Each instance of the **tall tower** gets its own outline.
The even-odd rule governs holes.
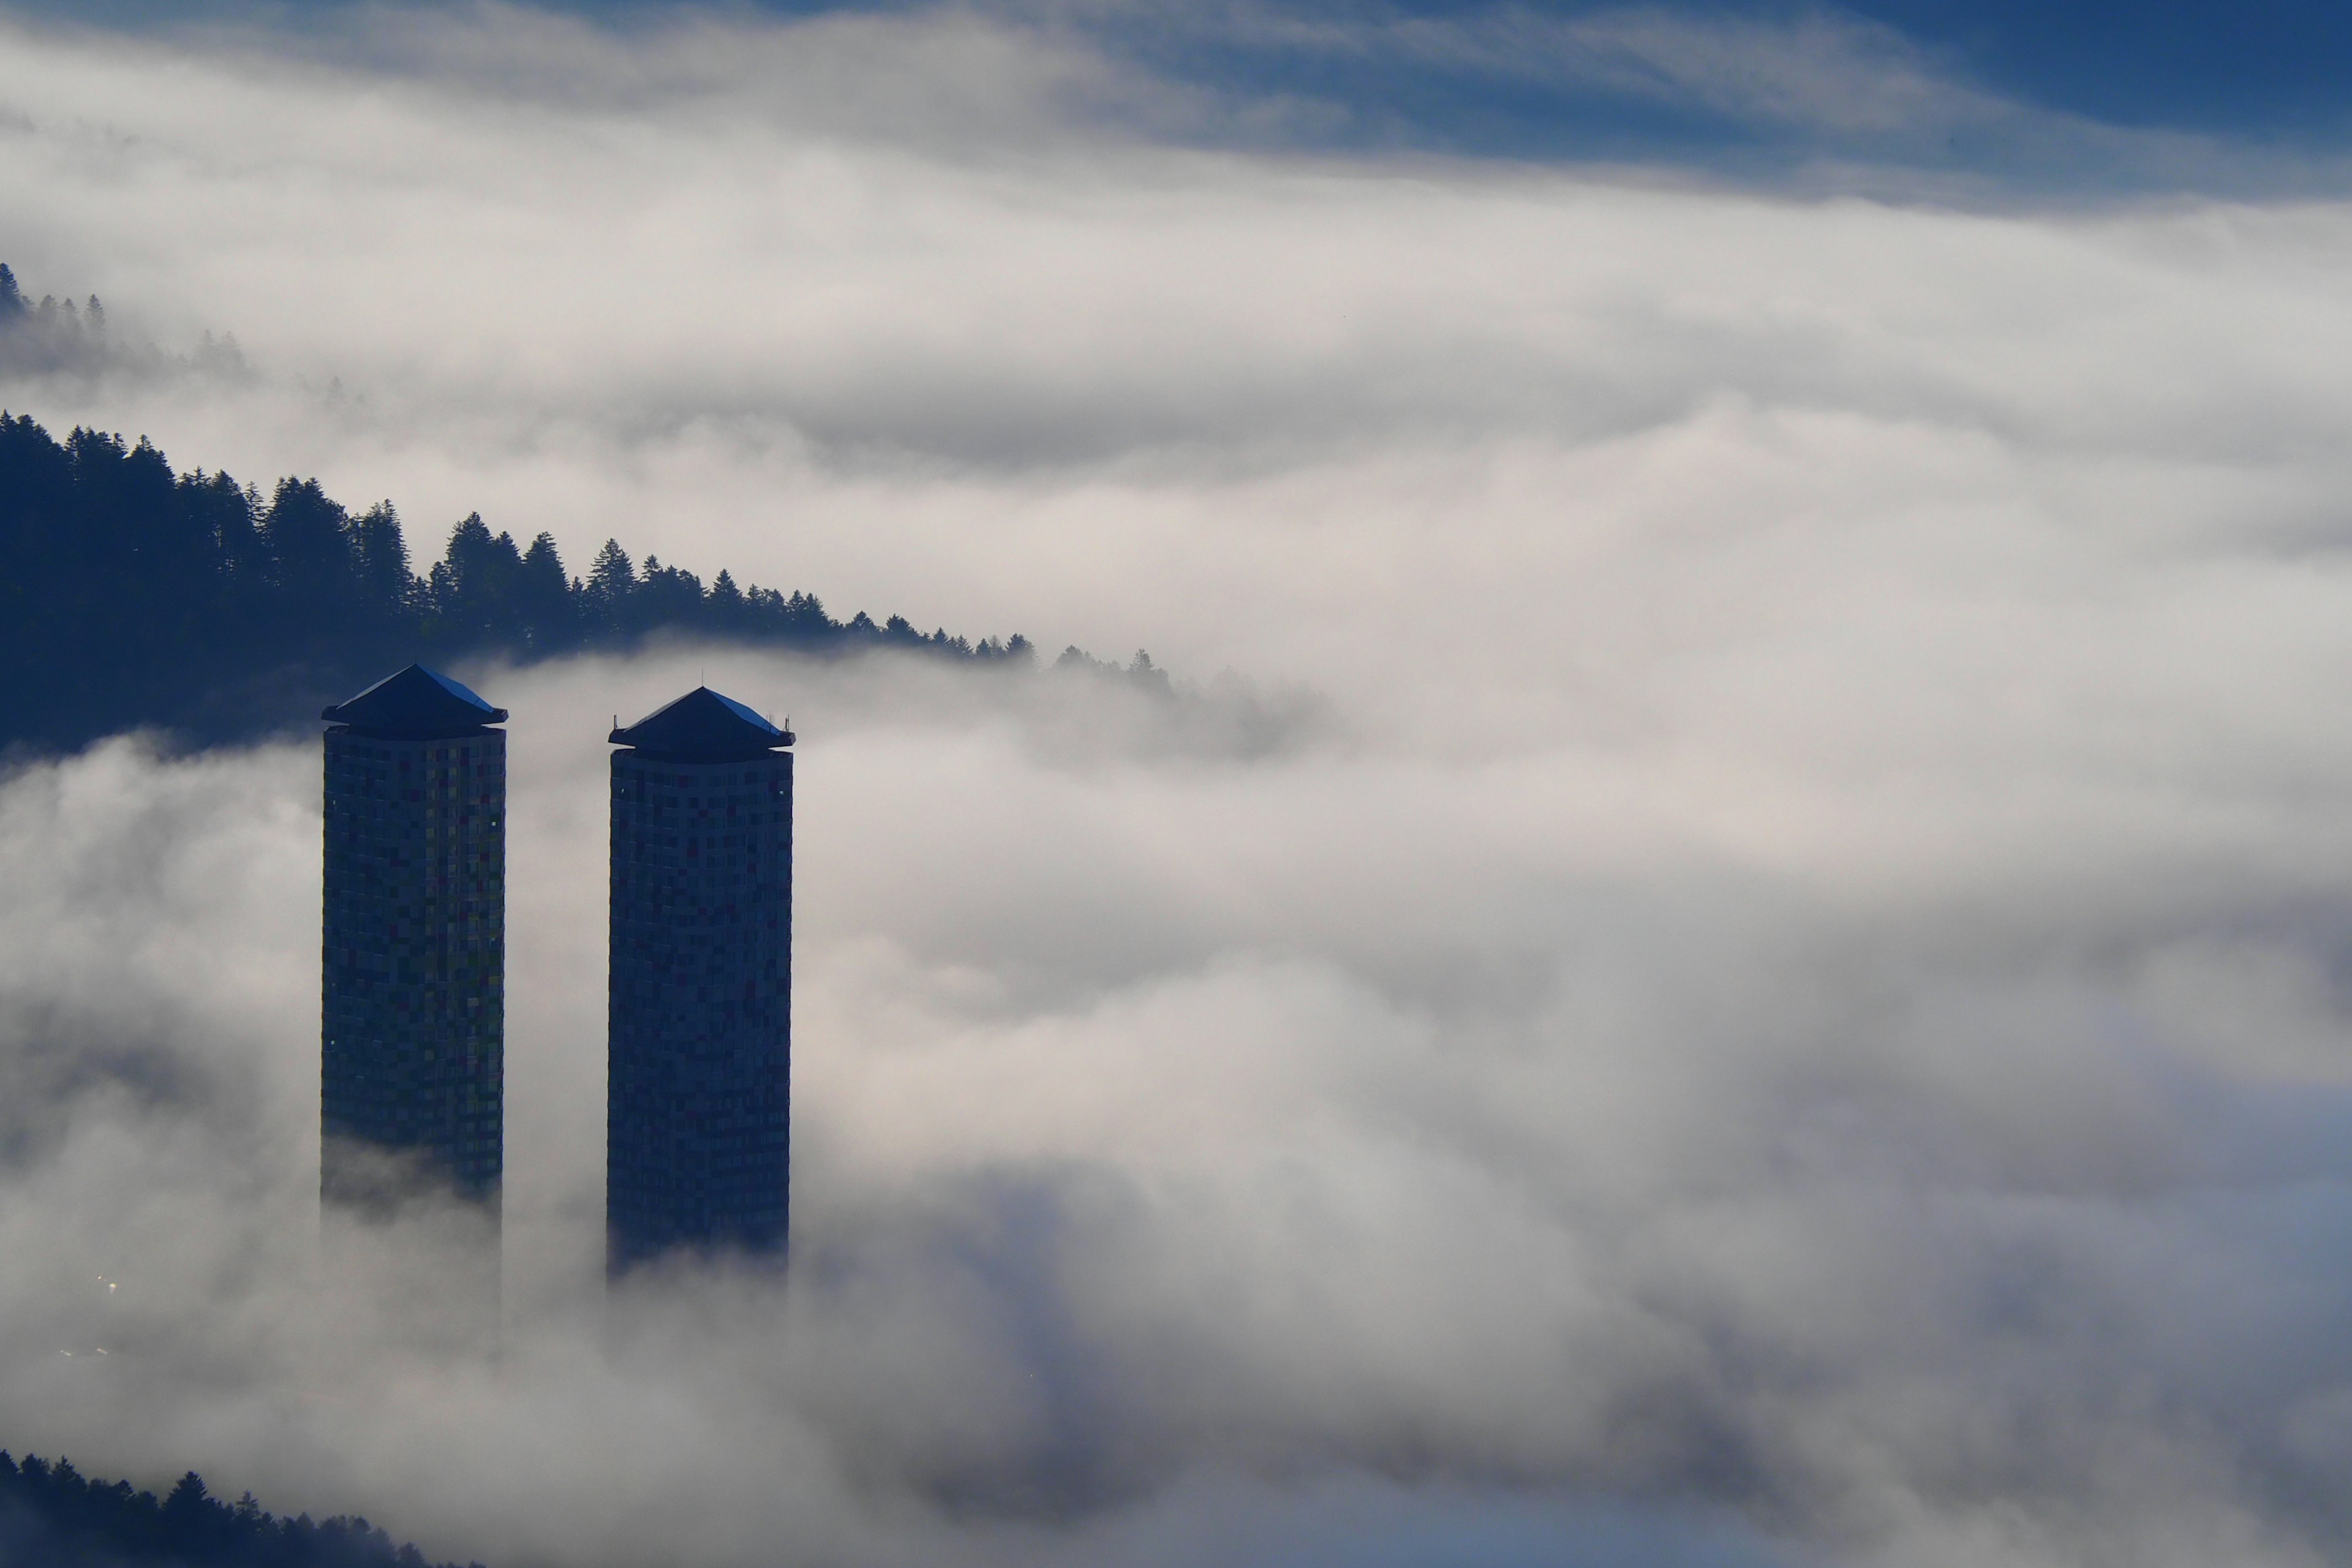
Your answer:
[[[736,701],[700,687],[631,726],[612,731],[611,813],[608,1118],[608,1261],[614,1274],[673,1247],[782,1252],[788,1232],[792,815],[793,737]]]
[[[502,1165],[506,732],[489,727],[509,716],[456,681],[415,664],[320,715],[331,725],[324,736],[324,921],[322,963],[322,1198],[371,1208],[391,1204],[418,1178],[447,1184],[496,1214]]]

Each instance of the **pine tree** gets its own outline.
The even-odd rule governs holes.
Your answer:
[[[391,500],[378,502],[351,525],[360,601],[370,614],[389,618],[402,616],[409,611],[415,592],[402,526]]]
[[[532,652],[542,655],[572,646],[577,640],[577,613],[558,547],[551,534],[542,531],[521,558],[518,601],[523,633]]]

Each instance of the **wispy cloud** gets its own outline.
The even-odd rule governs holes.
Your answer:
[[[1521,76],[1576,88],[1604,89],[1715,113],[1731,121],[1835,133],[1915,133],[1990,118],[2006,108],[1990,95],[1960,85],[1895,30],[1823,10],[1775,21],[1655,9],[1630,9],[1563,18],[1514,7],[1452,25],[1418,19],[1395,25],[1394,37],[1434,62],[1459,63],[1498,77]]]

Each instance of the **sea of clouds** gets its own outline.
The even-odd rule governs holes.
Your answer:
[[[496,8],[360,16],[326,32],[0,33],[0,247],[30,291],[103,295],[115,334],[174,349],[234,331],[246,368],[127,362],[0,385],[16,411],[153,437],[177,462],[397,502],[422,554],[467,510],[583,563],[601,542],[955,631],[1151,654],[1190,679],[1176,700],[1103,679],[698,650],[462,673],[512,712],[506,1342],[494,1363],[436,1335],[450,1233],[435,1216],[323,1249],[316,1211],[318,753],[299,714],[282,742],[187,756],[151,735],[10,766],[0,802],[0,1442],[159,1485],[189,1465],[278,1509],[367,1512],[439,1554],[527,1564],[1414,1563],[2306,1565],[2352,1545],[2352,211],[2326,200],[1872,200],[1622,170],[1282,152],[1283,104],[1212,101],[1040,27],[966,12],[779,23],[680,19],[630,35]],[[793,1269],[788,1283],[687,1269],[606,1299],[601,1285],[604,731],[702,680],[793,721],[799,746]],[[1210,146],[1201,128],[1254,113],[1265,147]]]

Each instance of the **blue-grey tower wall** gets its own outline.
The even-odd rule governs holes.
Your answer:
[[[385,1198],[388,1174],[443,1183],[495,1210],[502,1175],[506,789],[506,734],[493,728],[444,724],[445,733],[418,735],[341,723],[325,733],[321,1071],[322,1197],[365,1205]]]
[[[673,1248],[781,1252],[787,1243],[789,1213],[793,761],[789,752],[738,744],[712,746],[624,750],[612,754],[608,1109],[609,1261],[614,1272]]]

